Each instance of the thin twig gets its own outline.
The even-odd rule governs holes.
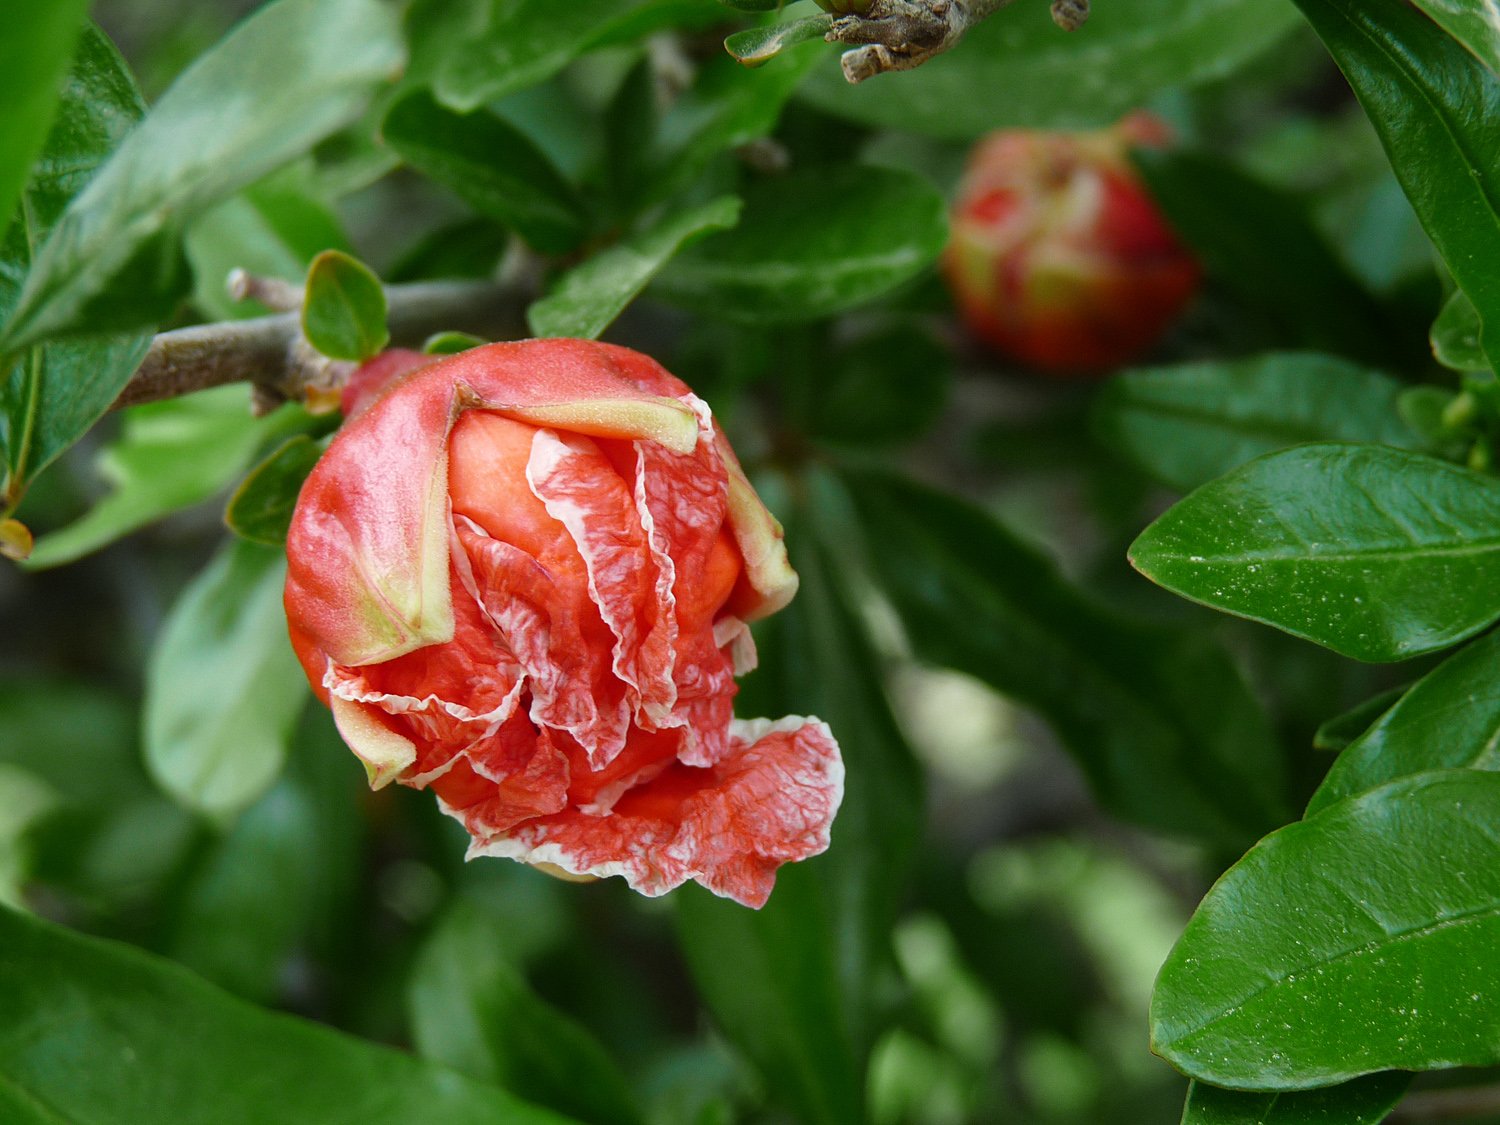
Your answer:
[[[873,0],[867,13],[839,16],[825,36],[826,41],[848,44],[855,48],[842,54],[841,65],[846,79],[854,85],[881,73],[912,69],[955,47],[969,30],[1013,0]],[[1050,9],[1055,22],[1065,30],[1077,30],[1088,16],[1089,0],[1055,0]]]
[[[1456,1121],[1500,1114],[1500,1084],[1462,1088],[1424,1091],[1407,1096],[1388,1118],[1389,1122],[1409,1124]]]
[[[206,388],[247,381],[283,399],[305,399],[310,392],[330,391],[350,367],[317,355],[303,340],[299,314],[285,313],[252,319],[208,324],[157,334],[143,362],[112,406],[116,408],[166,399]],[[388,287],[388,321],[394,345],[414,346],[441,330],[466,331],[489,339],[512,338],[524,334],[523,299],[514,284],[482,282],[426,282]]]

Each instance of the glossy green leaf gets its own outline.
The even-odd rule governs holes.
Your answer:
[[[1135,154],[1136,163],[1172,225],[1200,257],[1209,276],[1232,295],[1238,305],[1264,320],[1271,338],[1279,347],[1311,349],[1346,354],[1372,364],[1388,364],[1406,342],[1394,336],[1386,313],[1322,237],[1300,200],[1223,162],[1197,153],[1142,150]]]
[[[624,1075],[589,1031],[536,995],[505,952],[501,935],[506,919],[489,916],[476,904],[461,900],[445,915],[419,953],[408,992],[415,1042],[422,1055],[527,1099],[598,1125],[637,1125],[642,1119]]]
[[[258,11],[185,71],[70,205],[38,253],[21,294],[0,336],[0,348],[11,351],[58,333],[86,329],[82,314],[152,241],[280,165],[355,117],[374,88],[396,72],[404,57],[394,12],[378,0],[277,0]]]
[[[174,511],[200,503],[223,491],[245,470],[259,445],[296,422],[297,414],[288,410],[257,420],[250,415],[248,390],[240,386],[217,388],[176,399],[134,407],[124,412],[122,435],[101,451],[96,462],[98,474],[110,491],[76,522],[40,537],[26,566],[38,569],[70,563]]]
[[[144,721],[145,759],[155,780],[184,806],[218,816],[241,809],[262,794],[282,769],[295,723],[307,699],[305,678],[288,642],[282,598],[286,562],[281,552],[241,541],[229,544],[185,590],[173,608],[148,666]]]
[[[1130,371],[1108,382],[1096,402],[1095,424],[1105,439],[1162,482],[1186,492],[1264,453],[1301,443],[1332,440],[1363,441],[1411,448],[1421,440],[1401,419],[1396,403],[1403,387],[1392,378],[1335,356],[1313,353],[1274,353],[1236,361],[1212,361]]]
[[[1094,604],[1063,580],[1053,565],[983,512],[956,498],[883,473],[851,476],[850,491],[863,518],[872,563],[919,659],[972,675],[1044,714],[1079,761],[1102,802],[1117,814],[1151,827],[1238,848],[1288,817],[1280,789],[1280,760],[1266,718],[1223,653],[1204,637],[1135,625]]]
[[[1490,370],[1492,365],[1481,344],[1482,325],[1473,303],[1462,290],[1456,290],[1445,303],[1431,328],[1430,339],[1433,354],[1437,361],[1450,369],[1466,372]]]
[[[1500,616],[1500,482],[1425,456],[1374,445],[1314,444],[1268,454],[1193,492],[1148,527],[1130,548],[1131,562],[1147,577],[1183,597],[1276,627],[1360,660],[1393,662],[1445,647],[1479,631]]]
[[[1416,775],[1338,804],[1268,836],[1223,876],[1205,898],[1160,972],[1152,1004],[1153,1049],[1183,1071],[1211,1084],[1253,1090],[1291,1090],[1319,1087],[1387,1069],[1419,1070],[1500,1063],[1500,961],[1491,954],[1500,942],[1500,865],[1496,864],[1495,824],[1500,817],[1500,773],[1460,770]]]
[[[1368,731],[1371,726],[1402,697],[1411,685],[1407,684],[1379,693],[1321,724],[1314,733],[1313,744],[1315,749],[1334,752],[1341,751]]]
[[[267,546],[281,546],[285,543],[296,501],[302,485],[328,444],[305,435],[297,435],[276,449],[249,473],[230,499],[225,514],[225,522],[239,537]]]
[[[1409,690],[1341,754],[1310,801],[1308,816],[1335,802],[1408,775],[1440,769],[1500,770],[1500,653],[1500,633],[1492,633],[1451,656]]]
[[[441,356],[456,354],[484,344],[489,341],[468,333],[454,331],[435,334],[425,341],[421,350],[424,354]]]
[[[725,47],[729,54],[741,63],[752,67],[762,65],[789,47],[823,37],[833,26],[833,16],[825,12],[815,15],[733,33],[725,39]]]
[[[529,325],[535,336],[597,338],[685,244],[709,232],[731,228],[739,219],[741,200],[728,195],[686,210],[668,213],[658,224],[605,249],[562,275],[547,296],[532,304],[526,313]]]
[[[424,91],[407,96],[393,106],[382,123],[383,139],[412,167],[447,187],[481,213],[512,228],[538,250],[557,254],[574,248],[587,232],[590,219],[578,194],[539,147],[526,134],[501,117],[484,109],[463,115],[443,107]]]
[[[837,733],[846,763],[846,790],[827,854],[780,869],[769,904],[754,913],[690,887],[674,894],[680,938],[695,980],[718,1024],[758,1070],[770,1095],[803,1122],[820,1125],[862,1120],[865,1059],[881,1028],[875,988],[890,957],[889,938],[902,898],[921,819],[921,778],[880,687],[880,667],[840,575],[850,522],[839,493],[825,477],[803,480],[800,503],[791,504],[779,481],[756,482],[786,522],[793,561],[803,581],[794,603],[756,629],[761,665],[745,681],[736,708],[743,715],[817,714]]]
[[[0,226],[9,224],[29,175],[32,163],[47,137],[88,6],[86,0],[55,0],[47,3],[24,3],[9,12],[5,35],[0,38],[0,104],[7,108],[0,122]]]
[[[710,237],[676,258],[658,278],[653,293],[685,307],[744,322],[778,322],[818,319],[867,302],[917,275],[935,260],[947,239],[946,205],[931,184],[914,174],[866,166],[841,165],[806,169],[752,185],[745,193],[745,209],[735,229]]]
[[[1495,0],[1414,0],[1419,7],[1493,71],[1500,71],[1500,4]]]
[[[107,38],[91,26],[84,31],[52,127],[24,193],[24,206],[0,242],[0,319],[15,307],[34,252],[75,194],[145,109],[127,66]],[[102,415],[146,352],[150,337],[137,334],[59,342],[26,350],[16,362],[0,361],[0,446],[7,480],[0,483],[0,513],[20,498],[27,484]]]
[[[303,334],[314,349],[331,358],[360,362],[374,357],[389,343],[390,333],[386,323],[387,303],[384,289],[378,277],[358,259],[337,250],[325,250],[314,258],[308,269],[301,315]]]
[[[1107,125],[1166,89],[1224,77],[1277,42],[1297,23],[1294,9],[1282,0],[1115,0],[1096,6],[1084,31],[1067,35],[1033,9],[1018,4],[989,16],[955,49],[909,73],[882,77],[850,88],[830,58],[803,91],[820,108],[865,123],[966,141],[998,127],[1075,128]]]
[[[1254,1093],[1219,1089],[1199,1082],[1190,1085],[1181,1125],[1373,1125],[1384,1120],[1404,1095],[1410,1083],[1409,1074],[1392,1072],[1373,1075],[1324,1089],[1299,1092]]]
[[[554,0],[428,0],[413,13],[412,25],[427,28],[431,51],[419,44],[416,54],[437,56],[431,63],[434,92],[442,103],[465,112],[546,80],[582,53],[611,42],[640,37],[657,28],[677,24],[706,26],[725,17],[724,10],[713,0],[571,0],[563,5]]]
[[[1493,367],[1500,364],[1500,171],[1492,155],[1500,149],[1500,77],[1416,9],[1398,0],[1295,0],[1348,79],[1379,134],[1395,172],[1429,236],[1485,323],[1481,341]]]
[[[31,917],[0,908],[0,947],[4,947],[6,971],[0,975],[0,1007],[7,1013],[0,1066],[0,1105],[15,1125],[148,1125],[170,1119],[176,1125],[326,1125],[355,1121],[365,1125],[408,1125],[416,1121],[440,1121],[447,1125],[565,1125],[565,1120],[448,1070],[293,1017],[272,1014],[227,995],[173,963],[117,943],[87,938]],[[131,1065],[100,1065],[110,1060],[130,1060]]]

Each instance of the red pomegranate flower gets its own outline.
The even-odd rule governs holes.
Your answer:
[[[368,365],[345,399],[352,416],[304,485],[291,526],[286,604],[293,644],[310,680],[377,789],[391,781],[431,790],[474,837],[468,855],[500,855],[582,876],[622,875],[638,892],[657,896],[690,879],[749,906],[765,903],[778,865],[823,852],[843,787],[837,742],[818,719],[735,720],[733,676],[754,666],[755,650],[746,623],[785,606],[797,589],[776,522],[751,487],[705,404],[653,360],[627,349],[574,339],[491,344],[439,361],[393,354]]]
[[[1161,339],[1199,288],[1200,266],[1170,228],[1128,159],[1130,145],[1161,146],[1170,138],[1166,124],[1147,114],[1136,112],[1108,130],[1075,133],[1014,130],[995,132],[973,150],[951,215],[952,236],[943,267],[961,313],[969,328],[998,352],[1038,370],[1058,375],[1101,374],[1140,357]]]

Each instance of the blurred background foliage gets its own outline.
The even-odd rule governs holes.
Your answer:
[[[471,1090],[398,1069],[422,1116],[385,1105],[369,1120],[484,1120],[491,1087],[584,1122],[1127,1125],[1178,1120],[1187,1082],[1148,1050],[1145,1019],[1154,976],[1210,881],[1259,836],[1294,817],[1330,763],[1313,742],[1321,723],[1430,668],[1368,666],[1171,597],[1129,570],[1124,548],[1173,497],[1274,444],[1223,454],[1222,434],[1166,433],[1138,374],[1101,384],[1054,382],[1008,367],[962,334],[933,265],[947,232],[942,217],[973,139],[998,126],[1100,127],[1143,105],[1172,124],[1177,147],[1142,160],[1146,178],[1207,269],[1205,288],[1149,367],[1307,351],[1356,382],[1371,416],[1334,435],[1429,448],[1395,413],[1402,388],[1455,385],[1430,357],[1426,335],[1449,282],[1367,119],[1312,30],[1284,0],[1103,0],[1087,28],[1067,37],[1024,0],[931,68],[844,87],[832,50],[809,43],[755,72],[735,67],[719,44],[744,19],[709,0],[547,3],[413,0],[402,13],[408,64],[360,113],[169,231],[188,271],[168,286],[163,328],[266,312],[223,292],[230,267],[297,282],[318,250],[348,249],[389,282],[516,275],[540,293],[571,269],[531,325],[579,325],[655,356],[711,402],[786,528],[803,591],[789,611],[757,628],[762,667],[743,682],[739,714],[819,713],[841,737],[850,793],[829,854],[781,872],[770,906],[756,915],[689,887],[664,900],[639,899],[613,880],[579,888],[502,861],[463,862],[464,832],[407,790],[369,791],[323,709],[310,705],[282,633],[276,548],[228,542],[222,517],[229,489],[286,438],[327,429],[293,404],[257,420],[243,385],[110,414],[32,485],[18,514],[39,536],[33,564],[0,567],[0,898],[86,935],[118,939],[181,965],[234,996],[443,1064],[475,1081]],[[149,105],[256,3],[98,0],[90,14],[121,51]],[[129,979],[162,1002],[131,1007],[129,1039],[145,1060],[229,1002],[149,962],[57,935],[55,961],[79,980]],[[53,946],[29,930],[0,954],[9,1011]],[[306,1040],[324,1075],[386,1087],[373,1062],[330,1040]],[[99,1094],[100,1121],[167,1119]],[[621,241],[662,265],[635,279],[610,253]],[[108,1005],[81,1019],[79,1035],[107,1049]],[[246,1035],[272,1034],[235,1006]]]

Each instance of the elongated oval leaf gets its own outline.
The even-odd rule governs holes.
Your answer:
[[[1474,642],[1445,661],[1410,689],[1367,731],[1344,750],[1309,803],[1308,816],[1333,803],[1407,775],[1441,769],[1462,768],[1500,771],[1500,635],[1499,631]]]
[[[1462,770],[1417,775],[1338,804],[1273,834],[1250,851],[1211,889],[1161,970],[1152,1004],[1153,1048],[1175,1066],[1207,1083],[1251,1090],[1292,1090],[1323,1086],[1382,1070],[1495,1065],[1500,1055],[1500,892],[1495,824],[1500,822],[1500,774]]]
[[[227,995],[175,964],[114,942],[85,937],[0,907],[0,947],[4,947],[5,972],[0,973],[0,1006],[7,1014],[0,1068],[0,1112],[14,1125],[152,1125],[168,1119],[178,1125],[325,1125],[336,1122],[396,1125],[428,1120],[449,1125],[567,1125],[567,1121],[454,1072],[296,1018],[269,1013]],[[101,1065],[101,1060],[128,1060],[128,1065]]]
[[[707,238],[676,258],[658,278],[653,291],[671,302],[739,321],[772,322],[818,319],[868,301],[913,277],[937,258],[947,238],[946,208],[941,196],[926,180],[914,174],[883,168],[844,165],[808,169],[754,185],[747,193],[741,221],[733,230]]]
[[[1417,4],[1452,36],[1467,48],[1492,71],[1500,71],[1500,4],[1495,0],[1416,0]]]
[[[24,193],[25,204],[0,243],[0,319],[9,315],[19,297],[36,248],[97,167],[144,112],[144,103],[126,64],[104,34],[91,26],[82,34],[54,122]],[[147,334],[127,334],[53,343],[22,351],[13,363],[0,357],[0,398],[0,450],[7,479],[0,494],[0,513],[19,500],[28,483],[100,417],[138,364],[150,341]]]
[[[701,206],[668,215],[655,226],[606,249],[561,276],[548,296],[532,304],[526,314],[534,335],[596,339],[685,243],[710,231],[727,229],[737,223],[741,204],[736,197],[722,197]]]
[[[148,669],[144,724],[146,762],[158,784],[188,807],[219,815],[237,810],[259,797],[280,772],[295,723],[306,702],[305,679],[289,645],[281,602],[285,568],[281,553],[247,542],[232,542],[186,590],[172,611]]]
[[[1268,454],[1195,491],[1150,525],[1132,545],[1130,560],[1145,576],[1186,598],[1273,626],[1364,661],[1395,661],[1442,648],[1468,637],[1500,617],[1500,482],[1424,456],[1375,445],[1316,444]]]
[[[388,112],[381,129],[385,141],[412,167],[449,188],[480,212],[511,227],[537,249],[551,253],[565,252],[577,245],[587,231],[588,217],[579,195],[536,144],[509,122],[485,110],[460,115],[439,105],[428,93],[419,91],[402,99]]]
[[[8,224],[27,180],[32,162],[46,139],[69,64],[88,6],[86,0],[53,0],[47,3],[30,3],[13,6],[7,17],[6,35],[0,37],[0,104],[7,108],[0,120],[0,227]]]
[[[984,513],[955,498],[882,473],[849,476],[851,494],[864,520],[873,566],[919,658],[972,675],[1042,712],[1077,758],[1104,805],[1138,823],[1239,848],[1287,816],[1279,791],[1279,757],[1264,715],[1226,658],[1200,638],[1134,625],[1093,604],[1061,578],[1054,566]]]
[[[1181,1125],[1373,1125],[1384,1120],[1404,1095],[1410,1083],[1410,1076],[1399,1071],[1361,1078],[1325,1089],[1291,1093],[1254,1093],[1219,1089],[1199,1082],[1190,1085]]]
[[[1396,173],[1417,214],[1461,288],[1470,296],[1484,324],[1482,342],[1492,366],[1500,367],[1500,164],[1493,156],[1500,148],[1500,77],[1404,0],[1295,0],[1335,58],[1375,126]]]
[[[89,305],[152,239],[268,172],[354,118],[375,86],[394,74],[404,57],[394,11],[377,0],[278,0],[256,13],[187,69],[69,207],[38,254],[16,306],[0,334],[0,350],[11,351],[62,331],[86,328],[78,321]]]
[[[1000,127],[1076,128],[1106,125],[1166,88],[1222,77],[1276,42],[1296,24],[1295,10],[1283,0],[1113,0],[1096,5],[1085,30],[1073,35],[1063,33],[1033,7],[1019,4],[988,17],[955,49],[913,71],[849,87],[830,60],[803,89],[806,96],[823,109],[861,122],[963,140]]]
[[[1096,402],[1096,422],[1106,439],[1161,481],[1186,492],[1262,454],[1300,443],[1334,440],[1363,441],[1409,447],[1419,444],[1419,438],[1402,420],[1396,406],[1402,387],[1394,379],[1337,357],[1315,353],[1275,353],[1237,361],[1216,361],[1130,371],[1108,383]]]

